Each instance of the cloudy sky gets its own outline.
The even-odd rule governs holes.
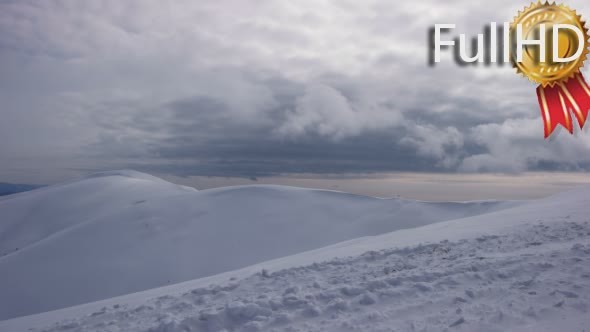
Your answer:
[[[516,74],[510,66],[458,67],[448,51],[437,66],[428,66],[427,30],[436,23],[456,23],[457,33],[477,34],[491,21],[508,22],[526,2],[503,1],[487,2],[463,1],[315,0],[118,1],[54,1],[0,0],[0,182],[52,183],[93,171],[130,168],[199,186],[240,183],[251,181],[296,184],[301,178],[350,184],[351,179],[397,178],[412,179],[450,178],[472,182],[496,174],[506,180],[523,177],[543,182],[583,182],[590,167],[590,133],[586,130],[573,136],[563,131],[545,141],[534,85]],[[567,3],[589,18],[590,5],[580,0]]]

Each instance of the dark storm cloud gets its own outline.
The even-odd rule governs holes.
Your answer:
[[[533,86],[506,67],[456,67],[450,53],[444,55],[442,63],[434,67],[427,66],[427,31],[435,23],[457,23],[457,31],[475,35],[490,21],[509,20],[521,5],[506,1],[487,6],[467,1],[444,3],[429,1],[406,3],[377,0],[363,2],[302,0],[294,2],[220,0],[214,2],[108,1],[7,1],[0,3],[0,95],[0,153],[7,170],[29,165],[51,165],[55,168],[87,168],[98,169],[127,167],[180,175],[237,176],[249,177],[293,173],[331,173],[408,171],[443,172],[521,172],[529,170],[589,170],[590,134],[586,131],[573,136],[560,134],[548,141],[542,140],[542,127]],[[590,14],[589,6],[578,1],[570,5]]]
[[[167,172],[178,175],[235,176],[249,177],[293,173],[315,173],[322,174],[356,172],[379,172],[395,170],[432,171],[450,171],[449,162],[458,162],[461,157],[477,151],[477,146],[464,145],[457,130],[449,132],[443,125],[433,125],[437,118],[426,121],[404,120],[394,106],[394,100],[383,101],[379,106],[382,110],[375,110],[375,105],[369,105],[367,109],[353,110],[350,105],[358,105],[364,96],[354,85],[345,83],[344,78],[340,77],[340,90],[320,83],[311,88],[278,78],[266,79],[251,84],[267,84],[273,100],[266,109],[257,110],[262,118],[244,121],[231,106],[223,100],[205,96],[197,96],[168,103],[150,110],[137,110],[135,116],[127,119],[118,126],[113,126],[113,120],[105,121],[109,129],[119,133],[122,127],[137,134],[115,142],[107,136],[92,148],[97,151],[133,151],[133,145],[137,144],[136,136],[151,137],[148,142],[144,142],[146,163],[135,161],[125,166],[146,171]],[[344,122],[342,126],[345,130],[332,130],[330,125],[337,121],[332,116],[349,116],[356,113],[363,117],[364,112],[392,119],[377,119],[371,122]],[[328,117],[307,120],[305,112],[298,114],[294,110],[316,106],[325,107]],[[326,92],[307,101],[306,97],[315,93],[315,89]],[[299,122],[294,127],[291,122]]]

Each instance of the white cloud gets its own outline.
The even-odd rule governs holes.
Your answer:
[[[549,140],[542,140],[542,120],[538,118],[509,119],[501,123],[479,125],[470,132],[470,139],[485,147],[486,153],[472,155],[465,158],[458,169],[463,171],[474,172],[499,172],[516,173],[526,171],[542,162],[560,166],[571,170],[584,169],[584,165],[589,163],[588,153],[590,149],[590,134],[589,130],[579,131],[573,136],[562,128],[558,129]]]
[[[426,157],[432,157],[439,161],[440,167],[449,168],[456,166],[458,159],[457,151],[460,151],[463,147],[464,141],[463,136],[455,127],[438,128],[432,125],[425,125],[411,124],[408,128],[408,135],[402,139],[400,143],[415,149],[417,154]]]
[[[365,131],[378,130],[393,127],[400,123],[402,116],[398,111],[385,109],[379,105],[363,104],[349,100],[338,91],[330,86],[322,84],[315,84],[307,87],[305,93],[297,99],[295,109],[288,113],[284,123],[277,128],[276,132],[281,135],[291,137],[303,136],[311,133],[337,140],[347,137],[358,135]]]

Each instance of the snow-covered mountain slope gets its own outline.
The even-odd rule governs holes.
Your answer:
[[[19,332],[31,328],[38,331],[275,331],[588,331],[590,324],[590,188],[584,188],[496,212],[353,240],[210,277],[47,313],[0,322],[0,330]]]
[[[216,274],[271,259],[281,257],[363,236],[371,235],[494,211],[520,204],[512,202],[431,203],[393,199],[380,199],[335,192],[275,186],[244,186],[200,191],[172,184],[145,174],[128,171],[95,174],[80,180],[16,195],[0,201],[0,290],[0,320],[74,305]]]
[[[72,226],[92,220],[149,199],[154,199],[195,192],[197,189],[175,185],[144,173],[132,171],[113,171],[93,174],[79,180],[0,198],[0,257],[15,252]]]

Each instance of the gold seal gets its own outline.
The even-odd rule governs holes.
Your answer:
[[[545,24],[546,42],[546,49],[542,50],[536,45],[523,45],[522,61],[518,63],[516,52],[511,52],[511,61],[516,70],[532,81],[543,86],[553,86],[557,83],[566,81],[579,72],[588,54],[588,31],[585,27],[585,23],[575,11],[562,4],[553,4],[537,2],[527,7],[515,17],[511,24],[510,35],[516,37],[518,23],[522,26],[522,39],[539,39],[540,25]],[[573,56],[578,49],[580,42],[584,43],[584,50],[578,58],[569,62],[555,62],[553,58],[552,31],[555,24],[567,24],[575,26],[583,32],[584,37],[581,41],[576,34],[572,34],[570,30],[558,29],[558,55],[563,59]],[[541,62],[540,52],[545,52],[545,62]]]

